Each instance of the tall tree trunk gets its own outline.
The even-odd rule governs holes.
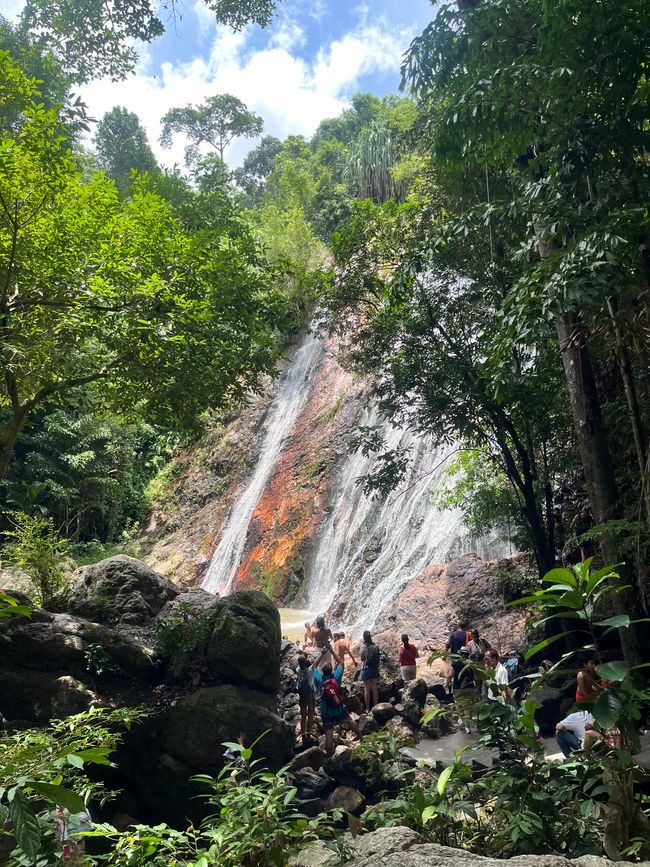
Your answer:
[[[13,414],[11,419],[4,429],[0,433],[0,481],[4,476],[12,456],[16,441],[25,423],[26,413],[24,410]]]
[[[643,496],[646,513],[646,519],[650,524],[650,488],[645,481],[647,454],[647,442],[633,375],[631,362],[627,345],[621,331],[617,316],[614,302],[609,298],[607,303],[612,323],[617,351],[617,358],[624,386],[628,408],[630,423],[632,429],[640,472]]]
[[[619,517],[619,506],[617,488],[607,442],[591,360],[584,333],[575,316],[556,317],[555,324],[566,377],[576,436],[594,517],[599,524]],[[636,631],[632,628],[619,630],[624,655],[630,663],[641,662],[641,652]],[[617,613],[634,615],[635,603],[633,594],[624,591],[613,596]],[[612,565],[620,560],[613,536],[609,534],[602,537],[601,545],[605,560]]]

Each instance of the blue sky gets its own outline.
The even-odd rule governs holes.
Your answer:
[[[232,92],[265,119],[265,132],[282,138],[292,133],[310,136],[322,118],[334,116],[344,109],[353,94],[363,89],[381,95],[398,89],[400,57],[411,41],[433,16],[430,0],[376,0],[371,4],[339,0],[283,0],[272,25],[264,30],[254,25],[237,34],[215,26],[212,15],[201,0],[181,0],[177,23],[167,22],[168,32],[153,44],[142,48],[137,73],[125,82],[95,81],[81,89],[92,116],[98,118],[115,105],[122,105],[139,115],[158,158],[166,165],[183,162],[184,141],[179,137],[168,152],[159,147],[160,118],[170,107],[198,102],[215,93]],[[231,167],[237,166],[256,141],[242,140],[233,144],[226,157]],[[0,0],[1,4],[21,0]]]

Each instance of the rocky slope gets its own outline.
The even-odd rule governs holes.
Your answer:
[[[494,539],[470,540],[455,509],[437,509],[431,495],[445,483],[445,469],[451,459],[449,451],[409,432],[392,428],[381,422],[376,411],[368,408],[364,385],[342,369],[336,361],[336,343],[306,337],[291,351],[280,379],[236,417],[216,426],[198,446],[180,457],[168,471],[160,501],[142,541],[146,559],[156,570],[185,585],[202,584],[212,590],[259,589],[284,606],[307,607],[315,613],[329,608],[341,623],[374,625],[405,584],[427,574],[431,567],[473,550],[486,556],[501,556],[509,547]],[[413,462],[400,490],[386,498],[366,498],[358,482],[372,467],[372,457],[349,451],[350,442],[361,426],[379,426],[388,449],[409,451]]]

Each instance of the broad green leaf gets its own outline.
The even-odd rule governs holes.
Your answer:
[[[422,823],[423,825],[430,821],[433,817],[437,815],[438,811],[438,807],[435,805],[430,805],[425,808],[422,812]]]
[[[453,772],[453,766],[447,766],[441,773],[438,779],[437,784],[437,790],[440,795],[444,794],[446,787]]]
[[[593,707],[593,715],[597,723],[606,729],[611,728],[618,720],[622,709],[622,705],[619,699],[609,690],[605,690],[598,698]]]
[[[577,588],[577,581],[575,575],[570,570],[563,568],[555,568],[546,573],[541,580],[547,583],[564,585],[573,588]]]
[[[626,614],[621,615],[617,615],[595,623],[596,626],[609,626],[617,628],[622,627],[628,627],[630,624],[630,617]]]
[[[596,666],[596,671],[600,677],[606,680],[617,682],[623,681],[629,673],[630,669],[629,665],[626,662],[617,660]]]
[[[32,781],[25,787],[40,794],[49,801],[59,806],[68,810],[72,813],[77,813],[85,810],[85,805],[83,799],[74,792],[67,789],[60,785],[55,785],[48,783]]]
[[[100,748],[81,750],[75,753],[84,762],[88,762],[101,765],[112,766],[114,765],[107,757],[112,750]]]
[[[32,863],[36,863],[41,841],[41,833],[38,819],[31,805],[22,792],[17,791],[10,803],[9,810],[13,833],[16,839],[18,846],[30,859]]]
[[[525,655],[525,660],[529,659],[537,653],[559,640],[568,635],[573,634],[575,630],[568,630],[543,640],[536,645],[529,649]]]

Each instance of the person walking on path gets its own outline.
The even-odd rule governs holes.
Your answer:
[[[487,675],[486,679],[483,684],[484,693],[489,699],[506,703],[509,698],[509,679],[507,670],[501,662],[497,651],[491,649],[484,654],[484,662]]]
[[[379,700],[378,695],[379,674],[380,652],[379,647],[373,643],[371,634],[367,629],[363,634],[363,645],[360,653],[362,664],[360,678],[364,686],[364,696],[366,709],[369,713]]]
[[[399,650],[399,661],[402,680],[406,682],[416,679],[417,674],[417,665],[416,661],[419,656],[419,653],[415,645],[410,642],[407,634],[403,634],[401,637],[402,644]]]
[[[320,669],[314,670],[314,681],[317,687],[321,687],[320,709],[325,737],[326,755],[331,756],[334,751],[333,731],[335,725],[346,722],[357,738],[361,740],[361,733],[356,723],[352,718],[345,704],[341,690],[341,684],[343,673],[343,666],[340,659],[334,650],[329,647],[324,650],[331,652],[337,664],[333,672],[331,662],[325,662]]]

